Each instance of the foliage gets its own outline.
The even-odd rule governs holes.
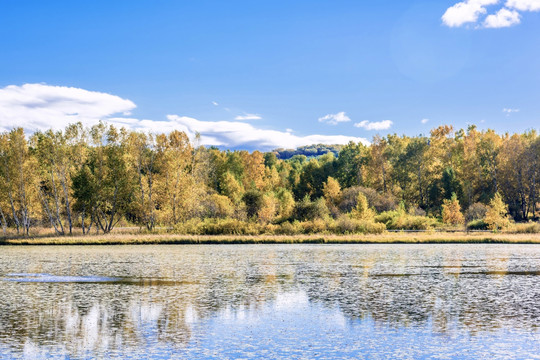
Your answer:
[[[443,223],[453,225],[458,225],[464,223],[464,217],[461,211],[461,207],[457,198],[457,194],[456,196],[455,192],[450,200],[446,199],[443,201],[442,210],[442,217]]]
[[[468,228],[533,232],[540,214],[540,136],[533,130],[519,134],[498,134],[491,130],[480,131],[474,125],[456,131],[450,126],[440,126],[421,136],[375,136],[369,145],[352,142],[346,145],[312,145],[289,151],[281,149],[269,153],[223,150],[193,144],[185,132],[175,131],[165,134],[149,134],[100,123],[90,128],[79,123],[70,125],[65,130],[37,132],[28,137],[21,128],[0,133],[0,223],[3,233],[31,234],[30,228],[47,226],[58,235],[95,231],[110,233],[117,225],[128,224],[156,233],[164,229],[195,234],[217,233],[236,234],[311,234],[317,232],[352,233],[376,233],[385,228],[393,230],[418,230],[431,229],[444,223],[456,225],[466,223]]]
[[[328,208],[323,200],[319,198],[318,200],[313,201],[306,195],[301,201],[297,202],[293,212],[292,218],[300,221],[320,219],[324,219],[328,216],[329,212]]]
[[[475,219],[477,220],[473,220],[467,223],[467,229],[470,230],[487,230],[488,228],[488,224],[482,219]]]
[[[379,215],[375,217],[375,222],[386,224],[385,225],[388,230],[426,230],[431,229],[435,227],[437,223],[436,219],[430,217],[411,215],[406,213],[402,210],[396,210],[394,211],[390,211],[384,212]]]
[[[540,223],[534,222],[530,222],[528,223],[516,224],[512,224],[512,225],[509,230],[510,232],[515,233],[533,234],[540,233]]]
[[[489,204],[484,220],[488,225],[489,230],[497,230],[506,228],[511,224],[507,216],[508,206],[503,202],[502,198],[497,191],[492,199]]]
[[[468,223],[475,220],[483,220],[486,215],[488,208],[487,206],[481,203],[474,203],[469,207],[465,213],[465,221]]]

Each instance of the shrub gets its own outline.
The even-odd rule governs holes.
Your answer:
[[[198,235],[257,235],[264,231],[264,228],[256,223],[248,222],[230,218],[226,219],[207,218],[203,220],[196,219],[192,219],[177,225],[175,228],[175,233]]]
[[[487,206],[481,203],[474,203],[466,210],[465,215],[465,219],[466,223],[469,223],[474,220],[480,220],[484,218],[487,212],[488,208]]]
[[[337,220],[332,227],[332,232],[339,234],[371,233],[375,233],[379,234],[386,230],[386,226],[382,223],[376,223],[372,221],[366,220],[354,219],[344,215]]]
[[[510,227],[510,231],[516,233],[540,233],[540,223],[529,222],[531,223],[526,223],[514,224]]]
[[[319,218],[318,218],[311,221],[307,221],[301,222],[300,223],[301,232],[305,234],[315,234],[322,233],[327,231],[327,225],[325,221]]]
[[[379,194],[375,189],[358,186],[354,186],[344,189],[342,192],[342,199],[339,205],[340,210],[345,213],[351,212],[357,205],[358,194],[361,193],[366,197],[369,207],[374,209],[378,212],[390,211],[397,209],[398,205],[397,201],[393,195],[389,194]]]
[[[488,228],[488,224],[482,219],[475,219],[477,220],[473,220],[467,223],[467,229],[470,230],[487,230]]]
[[[384,212],[379,215],[375,217],[375,222],[385,224],[386,228],[390,230],[427,230],[432,228],[436,226],[437,220],[430,217],[411,215],[399,210],[395,211],[390,211]]]
[[[314,201],[310,200],[309,196],[305,196],[303,200],[296,203],[293,213],[293,219],[301,221],[308,221],[318,219],[324,219],[328,217],[329,211],[323,199],[320,198]]]
[[[281,235],[295,235],[300,233],[300,229],[299,222],[293,222],[295,223],[285,222],[281,223],[277,229],[275,231],[276,234]]]
[[[202,225],[202,234],[207,235],[255,235],[260,234],[261,230],[260,226],[256,223],[246,222],[234,219],[216,219],[218,220],[210,219],[206,219]]]

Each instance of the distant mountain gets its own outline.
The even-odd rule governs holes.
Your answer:
[[[316,157],[332,152],[336,157],[344,145],[338,145],[315,144],[299,147],[296,149],[287,149],[279,148],[272,151],[277,157],[277,158],[285,160],[290,158],[296,155],[304,155],[308,157]]]

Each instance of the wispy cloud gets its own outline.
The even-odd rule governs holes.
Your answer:
[[[351,141],[369,144],[368,140],[364,138],[340,135],[308,135],[302,136],[296,135],[289,131],[282,131],[258,128],[249,123],[229,121],[203,121],[188,117],[175,115],[167,115],[168,122],[161,122],[161,124],[156,124],[158,129],[165,129],[165,127],[172,129],[178,129],[184,131],[191,137],[197,132],[201,134],[201,140],[203,145],[211,145],[235,148],[242,147],[268,150],[281,147],[286,148],[295,148],[299,146],[321,143],[324,144],[345,144]]]
[[[502,112],[506,113],[507,117],[508,116],[513,113],[516,113],[520,111],[520,109],[514,108],[503,108]]]
[[[469,24],[476,24],[474,28],[503,28],[518,25],[521,21],[521,12],[534,11],[540,11],[540,0],[507,0],[502,7],[500,7],[493,12],[488,14],[487,6],[499,4],[499,0],[466,0],[457,3],[446,10],[441,19],[445,25],[451,27],[460,27]],[[486,15],[482,22],[480,18]]]
[[[329,144],[345,144],[351,141],[369,144],[365,138],[340,135],[308,135],[302,136],[293,134],[291,129],[283,131],[259,128],[243,121],[204,121],[189,117],[174,115],[168,115],[166,120],[138,119],[129,115],[136,106],[132,101],[110,94],[69,87],[53,86],[42,84],[27,84],[20,86],[13,85],[0,89],[0,132],[16,127],[22,127],[30,133],[38,130],[61,129],[70,123],[81,121],[86,125],[93,125],[102,120],[115,125],[137,130],[160,133],[175,130],[185,131],[193,139],[196,133],[201,133],[201,144],[235,148],[268,150],[280,147],[291,148],[318,143]],[[247,114],[244,116],[259,116],[254,114]]]
[[[236,115],[235,120],[241,121],[252,120],[259,120],[263,118],[259,115],[257,114],[253,114],[245,113],[247,114],[237,116]]]
[[[421,123],[424,124],[428,123],[430,119],[426,118],[425,118],[421,120]]]
[[[390,128],[393,124],[394,123],[390,120],[385,120],[377,122],[371,122],[367,120],[365,120],[358,123],[355,123],[354,126],[359,128],[363,128],[367,130],[386,130]]]
[[[215,106],[219,106],[219,103],[215,101],[212,101],[212,104]]]
[[[351,119],[347,116],[345,112],[339,112],[335,114],[328,114],[324,116],[319,118],[318,121],[321,122],[327,123],[333,125],[337,125],[338,123],[351,121]]]

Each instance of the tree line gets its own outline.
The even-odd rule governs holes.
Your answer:
[[[352,142],[341,147],[337,157],[332,151],[317,157],[295,155],[288,159],[279,159],[274,152],[225,151],[192,143],[185,133],[176,131],[166,134],[152,134],[120,128],[103,123],[90,127],[77,123],[58,131],[49,130],[26,135],[21,127],[0,134],[0,221],[5,235],[11,229],[21,234],[29,234],[32,227],[48,227],[58,234],[71,234],[76,229],[84,234],[94,231],[109,233],[120,223],[136,225],[151,231],[163,227],[186,233],[240,233],[379,232],[385,229],[421,229],[439,226],[467,224],[479,228],[497,228],[508,226],[511,219],[518,221],[538,220],[540,167],[540,136],[533,130],[519,134],[498,134],[492,130],[479,131],[474,125],[456,131],[450,126],[441,126],[432,130],[428,136],[375,136],[370,145]]]

